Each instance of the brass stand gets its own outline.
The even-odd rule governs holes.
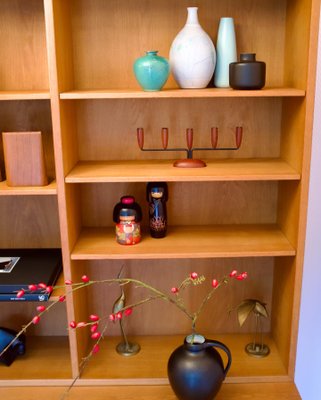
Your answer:
[[[245,350],[248,355],[253,357],[262,358],[268,356],[270,352],[270,348],[265,344],[263,342],[263,336],[261,324],[261,317],[259,313],[254,312],[255,315],[256,325],[254,340],[252,343],[250,343],[245,346]],[[257,339],[257,336],[260,335],[260,339],[258,343]]]
[[[129,356],[136,355],[140,350],[140,345],[136,343],[132,343],[127,340],[127,337],[124,330],[123,325],[122,319],[119,320],[119,321],[122,338],[122,340],[116,347],[116,349],[117,353],[123,356]],[[115,314],[125,308],[125,294],[123,289],[121,285],[121,293],[120,297],[116,300],[113,306],[113,313]],[[117,278],[119,279],[121,275],[123,267],[122,267],[119,273]]]
[[[268,354],[269,356],[270,351],[269,347],[265,344],[260,344],[250,343],[245,346],[245,350],[247,354],[254,357],[261,358],[266,357]]]
[[[123,356],[129,356],[136,355],[140,350],[140,345],[137,343],[132,343],[127,340],[127,337],[124,331],[123,326],[122,320],[120,320],[120,325],[122,337],[122,342],[119,343],[116,347],[116,349],[117,353]]]

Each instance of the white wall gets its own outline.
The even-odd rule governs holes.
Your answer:
[[[305,260],[302,293],[302,299],[300,317],[297,360],[296,367],[295,381],[303,400],[321,400],[321,111],[321,27],[320,25],[318,60],[317,85],[315,107],[311,173],[308,212],[307,237],[305,251]]]

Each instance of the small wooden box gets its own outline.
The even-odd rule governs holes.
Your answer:
[[[9,186],[44,186],[48,184],[48,179],[47,179],[41,132],[2,132],[3,139],[4,159],[7,184]]]

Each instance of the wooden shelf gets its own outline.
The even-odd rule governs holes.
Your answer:
[[[48,377],[48,369],[50,369],[50,378],[55,379],[71,379],[71,374],[70,357],[68,337],[44,337],[38,336],[36,337],[28,336],[26,343],[26,351],[25,355],[17,357],[13,364],[8,368],[1,368],[1,384],[4,386],[14,384],[13,380],[19,380],[19,385],[20,385],[27,380],[33,380],[33,385],[41,384],[41,380],[47,381]]]
[[[85,370],[82,376],[82,384],[86,384],[86,380],[102,380],[104,384],[117,384],[117,380],[122,380],[122,384],[130,384],[134,380],[140,384],[164,384],[168,383],[167,374],[167,363],[170,355],[174,349],[183,343],[184,336],[178,335],[172,336],[141,336],[131,337],[131,340],[140,344],[141,350],[135,357],[121,358],[114,349],[121,339],[117,337],[107,337],[101,346],[101,351],[95,357],[95,363],[91,363]],[[227,345],[233,354],[233,360],[232,365],[226,380],[227,383],[240,383],[246,378],[246,382],[272,381],[288,381],[287,372],[282,362],[275,344],[269,335],[264,335],[264,341],[270,348],[271,352],[269,356],[260,360],[248,356],[244,350],[245,345],[253,340],[253,335],[245,334],[221,334],[219,335],[210,333],[205,336],[220,341]],[[226,364],[225,355],[222,351],[221,355]]]
[[[32,90],[28,91],[0,91],[0,101],[3,100],[3,101],[8,100],[49,100],[50,98],[50,94],[49,90]]]
[[[171,181],[189,182],[198,181],[232,181],[244,180],[248,181],[265,180],[299,180],[301,175],[284,161],[279,159],[225,159],[223,160],[207,161],[207,168],[186,169],[172,167],[173,160],[153,161],[80,161],[65,178],[66,183],[128,182]]]
[[[134,357],[126,358],[120,357],[115,350],[115,346],[119,343],[120,337],[107,337],[101,344],[101,351],[96,354],[94,359],[84,371],[81,378],[75,385],[95,385],[137,384],[168,384],[166,368],[168,359],[173,350],[183,342],[184,335],[176,335],[172,336],[143,336],[131,337],[131,340],[138,342],[141,346],[141,352]],[[26,384],[42,385],[48,381],[47,370],[43,365],[50,365],[50,376],[49,381],[71,379],[68,337],[27,337],[27,351],[25,355],[17,358],[10,368],[3,368],[1,376],[2,380],[2,386],[16,385],[15,381],[19,381],[19,386]],[[252,335],[246,334],[207,334],[206,336],[225,343],[230,349],[233,355],[232,366],[225,383],[260,382],[288,382],[287,372],[278,353],[275,343],[267,333],[264,337],[264,342],[269,345],[271,352],[269,356],[260,360],[248,356],[244,350],[244,346],[252,340]],[[225,356],[222,352],[222,356],[225,363]],[[42,378],[46,381],[41,383]]]
[[[57,185],[55,179],[48,184],[49,185],[43,186],[38,186],[12,187],[8,186],[5,181],[0,182],[0,196],[18,196],[35,195],[39,196],[40,195],[48,196],[46,195],[57,195]]]
[[[71,259],[78,260],[121,259],[162,259],[228,257],[295,256],[295,250],[277,226],[273,225],[220,225],[216,226],[191,226],[169,227],[167,237],[158,240],[151,238],[148,233],[144,235],[142,242],[134,246],[122,246],[115,242],[114,228],[84,228],[81,233],[71,255]]]
[[[305,97],[305,90],[293,88],[265,88],[261,90],[241,90],[225,89],[211,88],[209,89],[166,89],[161,91],[151,92],[146,92],[139,90],[111,90],[107,89],[103,90],[76,90],[60,93],[60,98],[65,100],[96,99],[122,99],[167,98],[229,98],[234,97],[238,98],[243,97]]]
[[[161,385],[129,386],[124,386],[74,387],[68,395],[68,400],[80,400],[86,398],[93,400],[122,400],[126,399],[137,400],[178,400],[168,385]],[[287,383],[276,383],[224,384],[217,395],[216,400],[247,400],[251,399],[258,400],[300,400],[301,398],[294,384],[287,381]],[[22,390],[24,400],[32,400],[40,398],[46,393],[46,398],[52,400],[57,400],[62,394],[65,388],[59,387],[46,387],[37,388],[33,387],[5,388],[0,389],[0,395],[7,400],[15,400],[20,397]]]

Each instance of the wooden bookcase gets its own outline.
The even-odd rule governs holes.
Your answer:
[[[47,171],[51,184],[41,188],[8,188],[5,182],[0,182],[0,247],[62,247],[65,278],[77,281],[84,272],[93,279],[115,277],[123,264],[128,275],[148,281],[167,291],[194,269],[210,278],[223,275],[233,268],[249,271],[249,278],[244,284],[227,286],[208,307],[199,322],[198,330],[227,344],[232,350],[233,362],[227,383],[293,383],[304,248],[311,139],[314,99],[317,40],[320,0],[315,0],[196,0],[201,24],[215,42],[220,16],[232,16],[235,20],[238,52],[256,52],[258,59],[267,63],[267,87],[260,91],[240,91],[227,89],[179,90],[171,77],[161,92],[144,92],[140,90],[132,72],[133,61],[147,50],[155,49],[167,57],[172,40],[185,23],[187,1],[120,0],[0,0],[0,131],[38,130],[43,132]],[[0,373],[2,386],[34,385],[65,385],[78,375],[80,360],[87,354],[90,344],[87,333],[67,331],[67,319],[85,320],[90,313],[109,314],[119,288],[100,286],[72,297],[31,332],[28,338],[28,355]],[[142,346],[141,354],[129,359],[118,356],[115,351],[118,327],[110,327],[110,338],[104,339],[101,351],[87,367],[80,379],[80,385],[166,384],[167,357],[189,331],[189,323],[172,308],[164,308],[162,303],[154,302],[137,310],[128,321],[127,330]],[[144,210],[144,226],[147,220],[146,185],[150,181],[167,181],[169,188],[168,216],[170,225],[167,237],[161,240],[151,239],[147,232],[139,245],[132,247],[120,246],[115,242],[112,215],[113,208],[123,194],[133,194]],[[196,146],[209,144],[210,126],[219,126],[221,145],[229,145],[236,125],[244,128],[244,139],[240,151],[197,154],[209,162],[206,168],[193,170],[173,168],[167,154],[141,153],[136,142],[136,127],[145,127],[145,143],[149,146],[160,146],[160,131],[163,126],[169,127],[171,146],[181,146],[186,128],[194,128]],[[234,316],[228,317],[227,309],[250,297],[257,297],[269,304],[270,318],[264,322],[265,340],[271,345],[271,356],[260,360],[248,357],[243,350],[255,327],[250,323],[240,330]],[[0,324],[17,328],[33,315],[34,305],[4,303]],[[191,306],[201,299],[202,289],[188,298]],[[0,166],[4,178],[2,142]],[[174,153],[170,157],[177,158],[183,155]],[[45,363],[51,368],[39,369]]]

